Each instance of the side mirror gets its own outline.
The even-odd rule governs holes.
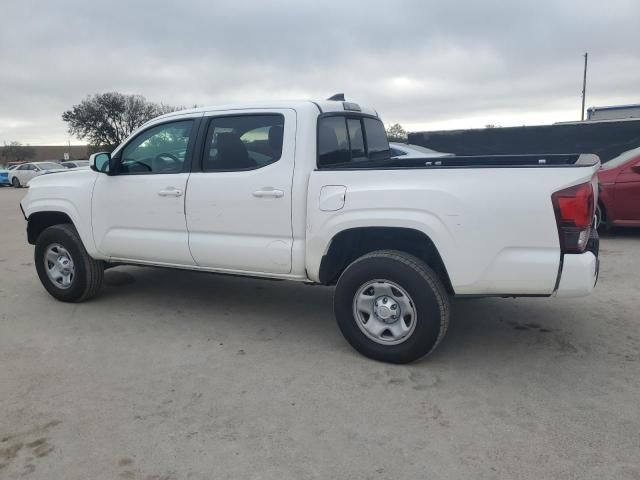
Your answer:
[[[637,163],[631,166],[632,171],[634,171],[636,173],[640,173],[640,162],[637,162]]]
[[[111,158],[109,153],[105,152],[93,153],[95,154],[90,155],[89,160],[90,168],[95,171],[102,173],[107,173],[109,170],[110,162]]]

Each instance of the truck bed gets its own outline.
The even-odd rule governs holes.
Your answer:
[[[460,295],[553,295],[562,262],[558,231],[551,197],[554,192],[578,184],[597,181],[595,175],[600,161],[596,155],[565,154],[561,155],[529,155],[450,157],[405,160],[397,159],[370,162],[362,167],[334,165],[313,171],[310,176],[307,205],[308,223],[313,227],[307,234],[308,259],[321,259],[331,238],[347,225],[413,228],[424,233],[436,246],[447,269],[454,292]],[[324,186],[344,186],[344,205],[329,212],[319,208],[319,199]],[[318,265],[308,261],[306,270],[312,274],[318,271]]]
[[[434,169],[447,168],[513,168],[524,167],[528,168],[537,167],[568,167],[572,166],[581,167],[596,165],[599,161],[598,156],[587,154],[577,154],[542,154],[510,155],[451,156],[416,158],[406,158],[400,157],[375,161],[351,162],[343,164],[336,164],[326,167],[320,167],[324,170],[345,169],[393,169],[430,168]]]

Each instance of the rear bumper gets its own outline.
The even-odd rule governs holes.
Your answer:
[[[594,229],[585,254],[564,254],[560,279],[556,292],[556,296],[561,297],[579,297],[589,295],[593,290],[598,280],[599,268],[599,239],[597,233]]]

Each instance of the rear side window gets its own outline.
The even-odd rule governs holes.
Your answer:
[[[284,128],[284,116],[277,114],[255,114],[212,118],[210,123],[205,143],[205,150],[203,158],[203,171],[226,171],[249,170],[263,167],[279,160],[282,155]]]
[[[366,133],[368,152],[369,159],[374,160],[389,158],[390,154],[388,141],[385,129],[381,121],[376,119],[368,118],[363,118],[363,122]]]
[[[350,143],[351,160],[362,160],[366,159],[366,155],[362,125],[360,119],[348,119],[347,121]]]
[[[318,164],[319,168],[331,166],[357,167],[368,161],[390,159],[390,151],[384,127],[381,121],[375,118],[363,117],[353,117],[342,115],[322,117],[318,125]]]
[[[346,117],[342,116],[334,116],[321,118],[318,129],[318,143],[319,165],[321,166],[350,162],[349,139],[346,123]]]

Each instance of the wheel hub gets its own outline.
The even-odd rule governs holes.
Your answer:
[[[390,297],[385,295],[378,297],[374,300],[374,307],[373,309],[375,314],[378,318],[386,323],[393,323],[400,318],[401,310],[397,302]]]
[[[384,345],[395,345],[406,341],[414,332],[417,321],[417,313],[415,305],[408,293],[404,288],[395,282],[384,279],[374,279],[365,283],[356,291],[353,302],[353,312],[356,323],[362,332],[369,338],[375,342]]]
[[[67,256],[62,255],[58,258],[57,262],[62,273],[68,273],[70,265],[70,260]]]
[[[59,288],[66,289],[71,287],[75,274],[75,270],[72,258],[68,250],[61,245],[57,244],[52,244],[47,248],[43,259],[46,273],[50,281]]]

